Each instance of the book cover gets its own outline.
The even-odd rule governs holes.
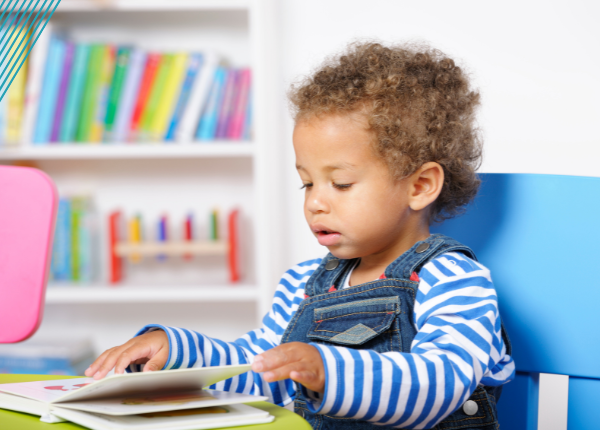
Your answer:
[[[196,139],[205,141],[214,139],[215,135],[219,111],[222,101],[224,87],[228,72],[229,71],[220,65],[216,70],[210,94],[199,124],[196,135]]]
[[[124,81],[121,100],[118,106],[116,122],[114,128],[114,141],[119,142],[125,142],[127,139],[137,95],[138,95],[143,76],[147,56],[146,52],[135,48],[130,52],[129,64]]]
[[[21,131],[25,94],[25,88],[27,73],[28,61],[23,62],[21,69],[16,72],[24,57],[19,55],[19,51],[28,49],[26,43],[29,33],[23,30],[20,34],[15,32],[8,43],[12,45],[8,53],[8,63],[6,79],[8,83],[12,78],[12,82],[6,91],[5,98],[8,98],[8,105],[6,127],[6,143],[11,144],[15,144],[19,142],[21,138]]]
[[[80,115],[76,135],[76,142],[89,142],[97,104],[99,96],[100,87],[102,76],[102,66],[105,54],[105,46],[97,44],[91,46],[90,56],[86,71],[86,76],[80,111]]]
[[[71,204],[69,199],[65,198],[60,198],[57,213],[55,230],[52,254],[51,263],[52,280],[57,281],[69,281],[71,278],[71,258],[70,254],[71,250]]]
[[[51,142],[59,142],[59,136],[67,95],[68,88],[72,70],[72,65],[74,57],[75,45],[73,42],[66,42],[64,60],[62,68],[58,91],[53,123],[50,139]]]
[[[104,130],[104,124],[108,103],[109,92],[116,58],[116,51],[114,46],[110,45],[106,45],[104,48],[103,60],[101,66],[100,76],[97,101],[95,107],[90,133],[89,142],[98,143],[102,141]]]
[[[104,141],[111,142],[114,140],[114,128],[121,97],[127,69],[129,64],[129,59],[131,51],[131,47],[120,47],[117,52],[114,70],[108,98],[108,101],[104,123]]]
[[[177,142],[191,142],[195,136],[199,124],[200,118],[206,104],[217,67],[219,62],[219,57],[215,54],[210,52],[203,55],[203,61],[197,77],[194,81],[187,105],[184,111],[179,125],[175,133],[175,138]]]
[[[152,136],[152,131],[156,120],[156,116],[166,85],[167,79],[173,65],[174,55],[172,54],[162,54],[156,77],[153,84],[145,107],[142,114],[140,129],[139,141],[150,141]]]
[[[176,104],[174,108],[167,132],[165,136],[165,141],[173,141],[175,137],[175,133],[178,127],[188,103],[193,85],[195,81],[203,61],[203,56],[198,53],[192,53],[189,56],[185,77],[181,86]]]
[[[60,72],[64,62],[65,46],[65,42],[60,38],[56,36],[52,36],[46,62],[42,87],[33,141],[34,144],[44,144],[49,142],[57,97],[59,89]]]
[[[28,60],[28,74],[25,93],[24,112],[22,126],[22,137],[24,142],[31,142],[33,139],[34,129],[39,105],[45,66],[51,38],[53,33],[53,27],[52,23],[48,22],[45,29],[39,36],[37,41],[31,51]]]
[[[219,110],[215,135],[215,139],[223,139],[227,137],[227,132],[231,117],[233,104],[236,93],[238,82],[238,71],[234,69],[230,69],[227,75],[224,90],[222,102]]]
[[[150,92],[153,85],[162,55],[158,53],[149,53],[147,56],[143,77],[140,86],[131,121],[128,140],[132,141],[136,141],[140,132],[141,121],[143,112],[147,103]]]
[[[82,43],[76,45],[74,54],[73,63],[67,94],[59,136],[59,142],[74,142],[76,138],[76,134],[83,94],[86,75],[91,48],[89,44]]]
[[[188,53],[178,53],[173,55],[172,61],[156,111],[154,120],[150,127],[151,140],[156,141],[163,140],[166,134],[169,120],[173,112],[177,97],[181,89],[185,73],[185,67],[187,63]]]
[[[0,385],[0,407],[40,416],[42,421],[49,422],[71,421],[93,429],[114,428],[144,430],[178,428],[211,428],[273,421],[273,417],[266,412],[240,403],[263,400],[267,397],[206,389],[209,385],[249,371],[251,365],[233,365],[113,375],[97,381],[91,378],[80,378],[7,384]]]
[[[228,129],[227,136],[229,139],[238,140],[242,138],[242,132],[246,115],[249,94],[251,83],[251,72],[249,68],[240,70],[239,84],[237,90],[237,97],[234,103],[232,117]]]

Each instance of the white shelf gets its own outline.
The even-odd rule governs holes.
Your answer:
[[[46,304],[71,304],[76,303],[81,304],[104,303],[153,303],[206,302],[256,302],[259,298],[256,286],[242,285],[194,286],[168,286],[163,287],[153,286],[110,286],[106,285],[84,286],[59,286],[49,285],[46,291]]]
[[[62,0],[57,9],[58,12],[69,11],[108,11],[112,10],[119,11],[166,11],[207,10],[237,10],[249,8],[249,0],[169,0],[168,2],[161,0]]]
[[[40,146],[31,146],[9,147],[0,148],[0,160],[9,160],[28,159],[33,160],[56,159],[117,159],[122,158],[126,159],[177,158],[227,158],[252,157],[254,153],[254,145],[246,142],[232,141],[219,141],[218,143],[208,142],[184,144],[58,144],[52,144]]]

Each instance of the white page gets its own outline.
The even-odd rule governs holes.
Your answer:
[[[195,430],[255,424],[270,422],[275,418],[264,411],[245,405],[229,405],[222,407],[216,407],[222,412],[216,413],[205,409],[204,414],[198,409],[182,411],[176,411],[145,415],[119,416],[112,416],[69,410],[54,405],[52,412],[56,415],[68,420],[95,430]]]
[[[200,390],[202,391],[188,392],[166,393],[140,395],[129,397],[125,396],[107,399],[89,400],[78,402],[61,402],[59,407],[116,416],[142,414],[153,412],[189,409],[233,404],[267,400],[267,396],[259,396],[213,390]]]
[[[215,383],[249,371],[252,366],[249,364],[222,366],[134,373],[130,373],[119,375],[112,375],[96,382],[91,378],[77,378],[61,380],[39,381],[9,384],[0,384],[0,391],[50,403],[105,398],[113,396],[128,396],[138,393],[147,394],[153,392],[198,391]]]

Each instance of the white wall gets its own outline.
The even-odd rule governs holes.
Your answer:
[[[385,42],[424,40],[453,57],[472,74],[473,81],[481,92],[483,102],[479,117],[485,140],[485,157],[481,172],[542,173],[600,176],[600,136],[597,126],[600,120],[600,58],[598,54],[600,3],[587,1],[526,1],[484,2],[473,0],[452,1],[342,0],[286,0],[281,2],[281,55],[285,90],[291,82],[308,73],[327,56],[340,51],[350,41],[363,38],[378,39]],[[294,169],[291,136],[293,126],[288,116],[283,143],[286,149],[285,170],[289,250],[288,263],[292,264],[324,253],[305,225],[301,209],[302,193],[298,190],[300,182]]]

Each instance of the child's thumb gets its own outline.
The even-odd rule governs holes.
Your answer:
[[[144,365],[143,372],[158,371],[164,368],[168,358],[168,350],[161,350],[150,360]]]

